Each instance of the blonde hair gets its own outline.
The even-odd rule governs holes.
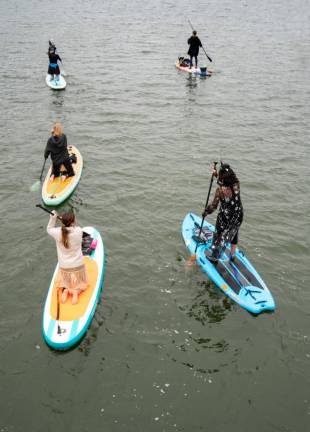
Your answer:
[[[52,131],[52,134],[55,136],[60,137],[63,133],[63,127],[61,123],[59,122],[57,122],[57,124],[56,122]]]

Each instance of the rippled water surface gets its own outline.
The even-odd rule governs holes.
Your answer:
[[[149,0],[78,1],[0,0],[0,46],[1,164],[0,183],[1,205],[0,384],[0,432],[83,431],[135,432],[204,431],[222,432],[259,431],[305,432],[310,429],[310,351],[309,328],[310,309],[309,260],[309,187],[310,11],[308,0],[179,1]],[[95,225],[103,235],[107,256],[103,294],[87,336],[76,349],[65,353],[52,352],[42,340],[41,325],[44,301],[56,261],[55,245],[46,235],[47,216],[34,207],[40,200],[40,193],[30,192],[30,186],[38,179],[43,161],[43,149],[55,120],[63,122],[69,143],[77,145],[83,155],[85,166],[81,183],[69,202],[76,208],[81,225]],[[212,161],[221,159],[231,163],[240,178],[246,217],[240,233],[240,245],[266,281],[277,302],[276,312],[254,317],[224,296],[198,268],[188,269],[185,265],[188,254],[180,235],[180,225],[187,211],[201,212],[206,198]],[[186,40],[191,34],[187,18],[193,21],[212,61],[213,76],[208,79],[191,78],[173,68],[177,56],[186,53]],[[66,70],[67,89],[55,94],[45,84],[47,40],[54,38]],[[206,61],[202,52],[200,62]]]

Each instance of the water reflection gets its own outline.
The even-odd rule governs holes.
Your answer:
[[[198,321],[203,325],[206,325],[208,323],[217,323],[222,321],[230,310],[231,310],[234,302],[227,297],[222,295],[219,291],[214,285],[209,282],[203,281],[199,283],[200,287],[196,296],[192,304],[187,306],[180,307],[181,310],[185,311],[188,316]]]

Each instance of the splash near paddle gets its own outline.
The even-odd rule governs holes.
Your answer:
[[[192,255],[196,252],[196,262],[216,285],[219,288],[229,297],[241,306],[252,313],[257,314],[269,310],[271,311],[275,309],[275,303],[273,298],[265,283],[248,259],[237,248],[234,261],[230,261],[230,245],[227,246],[225,253],[223,253],[216,266],[208,260],[207,256],[211,251],[212,240],[215,227],[206,221],[204,221],[200,237],[199,235],[202,219],[194,214],[190,212],[185,218],[182,225],[182,234],[185,244]]]
[[[95,248],[83,251],[85,264],[89,282],[87,289],[79,294],[78,300],[78,304],[72,306],[71,296],[68,297],[65,303],[61,303],[59,299],[59,285],[58,280],[59,268],[58,263],[52,278],[45,303],[42,327],[43,336],[47,344],[54,349],[59,350],[65,350],[70,348],[77,344],[85,334],[92,320],[100,296],[104,273],[104,265],[105,255],[103,242],[99,232],[94,227],[83,227],[83,233],[89,234],[95,244]]]
[[[64,181],[61,176],[57,177],[50,181],[52,166],[49,169],[42,187],[42,199],[45,204],[49,206],[55,206],[60,204],[63,202],[71,195],[78,184],[81,177],[83,166],[83,160],[81,155],[78,149],[74,146],[68,146],[69,157],[74,157],[75,162],[72,165],[75,175],[71,177],[67,177]],[[64,166],[60,168],[62,172],[65,170]]]

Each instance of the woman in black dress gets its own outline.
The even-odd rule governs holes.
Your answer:
[[[220,207],[216,223],[216,231],[214,234],[211,249],[211,255],[207,255],[207,258],[212,262],[216,264],[221,255],[224,251],[228,243],[231,243],[231,254],[230,258],[233,262],[238,240],[238,232],[243,219],[243,208],[240,193],[240,183],[234,172],[228,164],[222,164],[218,174],[216,170],[212,174],[218,178],[218,186],[212,203],[205,208],[204,216],[212,213],[217,207],[220,202]]]

